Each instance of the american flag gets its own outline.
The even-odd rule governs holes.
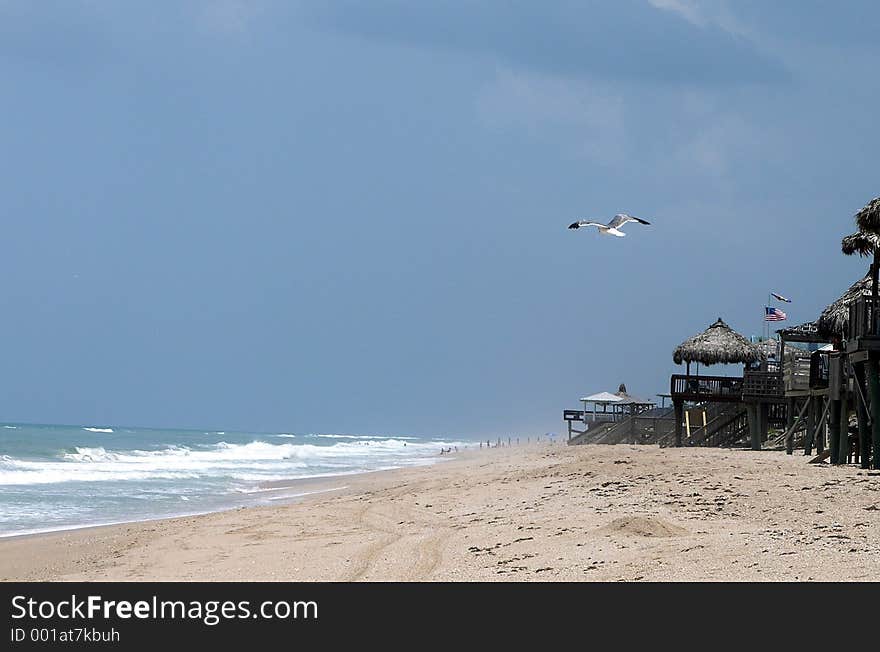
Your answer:
[[[780,321],[788,319],[786,313],[779,309],[774,307],[765,306],[765,321]]]

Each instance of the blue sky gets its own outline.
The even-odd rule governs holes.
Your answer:
[[[626,386],[645,397],[668,389],[672,348],[720,316],[746,335],[760,333],[762,306],[770,290],[792,297],[791,324],[811,319],[865,270],[866,262],[839,254],[839,239],[853,229],[852,215],[879,191],[876,161],[879,47],[873,32],[880,16],[877,3],[639,0],[616,2],[297,2],[233,0],[154,2],[0,0],[0,185],[0,218],[3,224],[0,419],[28,421],[325,432],[497,435],[561,430],[560,413],[584,394]],[[623,210],[653,221],[652,227],[629,226],[626,240],[565,229],[574,218],[608,218]]]

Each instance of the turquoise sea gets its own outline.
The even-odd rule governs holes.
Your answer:
[[[344,476],[362,472],[435,463],[444,460],[440,449],[466,446],[461,440],[417,437],[338,434],[263,433],[156,429],[97,425],[81,426],[10,424],[0,424],[0,536],[40,532],[93,525],[133,521],[212,511],[296,497],[296,492],[266,491],[263,483],[280,480],[339,476],[339,486],[345,485]]]

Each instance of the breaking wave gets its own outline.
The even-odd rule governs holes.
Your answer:
[[[102,447],[77,447],[59,454],[50,460],[32,461],[0,455],[0,485],[14,485],[163,479],[212,478],[252,482],[256,481],[354,472],[429,462],[438,452],[440,447],[454,445],[458,442],[421,442],[405,441],[401,438],[376,438],[371,437],[338,442],[331,445],[276,443],[257,441],[241,444],[223,442],[195,447],[169,446],[156,450],[109,450]]]

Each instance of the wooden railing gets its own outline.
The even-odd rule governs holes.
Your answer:
[[[781,427],[787,422],[787,404],[784,402],[777,402],[775,403],[770,403],[767,407],[767,417],[770,424],[776,427]]]
[[[810,386],[811,360],[808,358],[799,358],[786,361],[783,376],[785,392],[794,391],[807,390]]]
[[[847,340],[854,340],[861,337],[868,337],[880,335],[880,321],[878,321],[878,309],[880,309],[880,299],[876,302],[869,296],[862,296],[851,303],[849,307],[849,321],[847,331]]]
[[[782,373],[775,371],[764,371],[746,370],[744,375],[742,392],[743,398],[780,398],[784,396],[784,387]]]
[[[603,443],[607,444],[626,443],[636,444],[641,443],[655,443],[660,439],[674,432],[674,413],[673,408],[667,408],[663,411],[658,410],[658,416],[633,416],[610,429],[603,431],[599,437],[590,440],[591,443]]]
[[[716,446],[719,434],[730,424],[746,412],[743,404],[729,403],[718,404],[719,408],[712,411],[707,410],[707,421],[706,426],[700,426],[692,430],[689,437],[687,437],[684,443],[689,446]]]
[[[689,437],[683,432],[683,446],[723,446],[732,445],[748,433],[748,423],[747,412],[742,404],[723,403],[708,407],[705,411],[707,416],[707,427],[700,426],[692,430]],[[674,429],[655,440],[662,447],[675,446]]]
[[[676,374],[671,375],[670,388],[673,399],[695,401],[730,400],[740,400],[742,395],[743,377],[707,376],[692,376]]]
[[[722,427],[718,429],[707,439],[703,445],[712,447],[723,446],[733,446],[745,436],[748,435],[749,427],[747,414],[745,410],[742,410],[732,419]]]

